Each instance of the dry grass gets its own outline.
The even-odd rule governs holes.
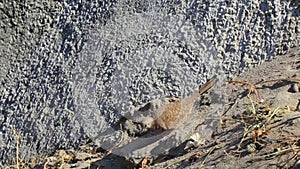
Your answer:
[[[71,164],[75,162],[80,161],[84,164],[84,168],[89,168],[91,167],[92,159],[96,159],[103,155],[101,153],[97,151],[96,152],[96,148],[86,145],[80,146],[79,150],[74,151],[58,150],[52,155],[50,154],[39,157],[34,157],[34,159],[27,162],[24,162],[20,157],[20,132],[16,132],[15,128],[14,131],[16,142],[16,156],[14,162],[14,164],[5,166],[5,169],[27,169],[36,168],[51,169],[55,168],[58,169],[69,168],[69,164]]]

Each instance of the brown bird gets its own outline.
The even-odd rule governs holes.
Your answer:
[[[164,130],[176,128],[178,125],[192,109],[196,100],[199,96],[207,91],[214,86],[217,81],[216,75],[214,77],[205,84],[197,91],[192,95],[182,99],[170,97],[168,98],[155,99],[148,103],[143,105],[137,109],[131,112],[132,117],[130,119],[135,122],[143,124],[143,128],[150,129],[159,130],[157,129]]]
[[[182,125],[186,120],[185,118],[191,111],[197,98],[204,93],[214,86],[217,81],[216,75],[192,95],[182,99],[178,98],[168,98],[156,99],[137,108],[130,113],[130,115],[123,118],[123,125],[121,122],[120,126],[123,130],[125,129],[130,136],[142,136],[134,138],[127,143],[113,150],[113,153],[127,157],[137,158],[142,157],[157,155],[161,153],[160,151],[163,151],[172,148],[178,144],[182,143],[184,134],[180,136],[174,129]],[[176,140],[175,142],[174,137]]]

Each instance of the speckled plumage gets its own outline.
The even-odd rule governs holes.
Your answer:
[[[217,78],[213,77],[212,79],[205,84],[196,92],[190,96],[182,99],[178,98],[165,98],[153,100],[152,102],[145,104],[149,107],[146,111],[143,107],[138,109],[140,110],[133,113],[138,114],[137,116],[142,115],[140,119],[138,121],[144,124],[145,127],[152,129],[160,129],[165,130],[169,129],[176,128],[180,122],[184,121],[185,115],[189,113],[191,110],[193,106],[196,99],[202,94],[211,88],[217,82]]]

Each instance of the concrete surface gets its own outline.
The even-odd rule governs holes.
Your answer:
[[[71,1],[62,2],[54,1],[37,2],[33,1],[22,2],[6,0],[0,3],[0,54],[0,111],[0,166],[13,163],[16,156],[16,135],[20,134],[19,146],[21,159],[25,161],[60,148],[75,148],[93,138],[116,122],[120,114],[124,114],[136,106],[152,99],[164,96],[186,96],[215,73],[221,78],[229,77],[271,59],[276,55],[286,53],[291,47],[299,46],[300,26],[299,20],[300,12],[299,1],[241,1],[207,0],[186,2],[182,0],[172,1],[133,0],[85,2]]]

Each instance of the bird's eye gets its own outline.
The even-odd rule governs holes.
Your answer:
[[[138,109],[138,111],[146,111],[150,109],[151,105],[151,103],[147,103],[146,105]]]

